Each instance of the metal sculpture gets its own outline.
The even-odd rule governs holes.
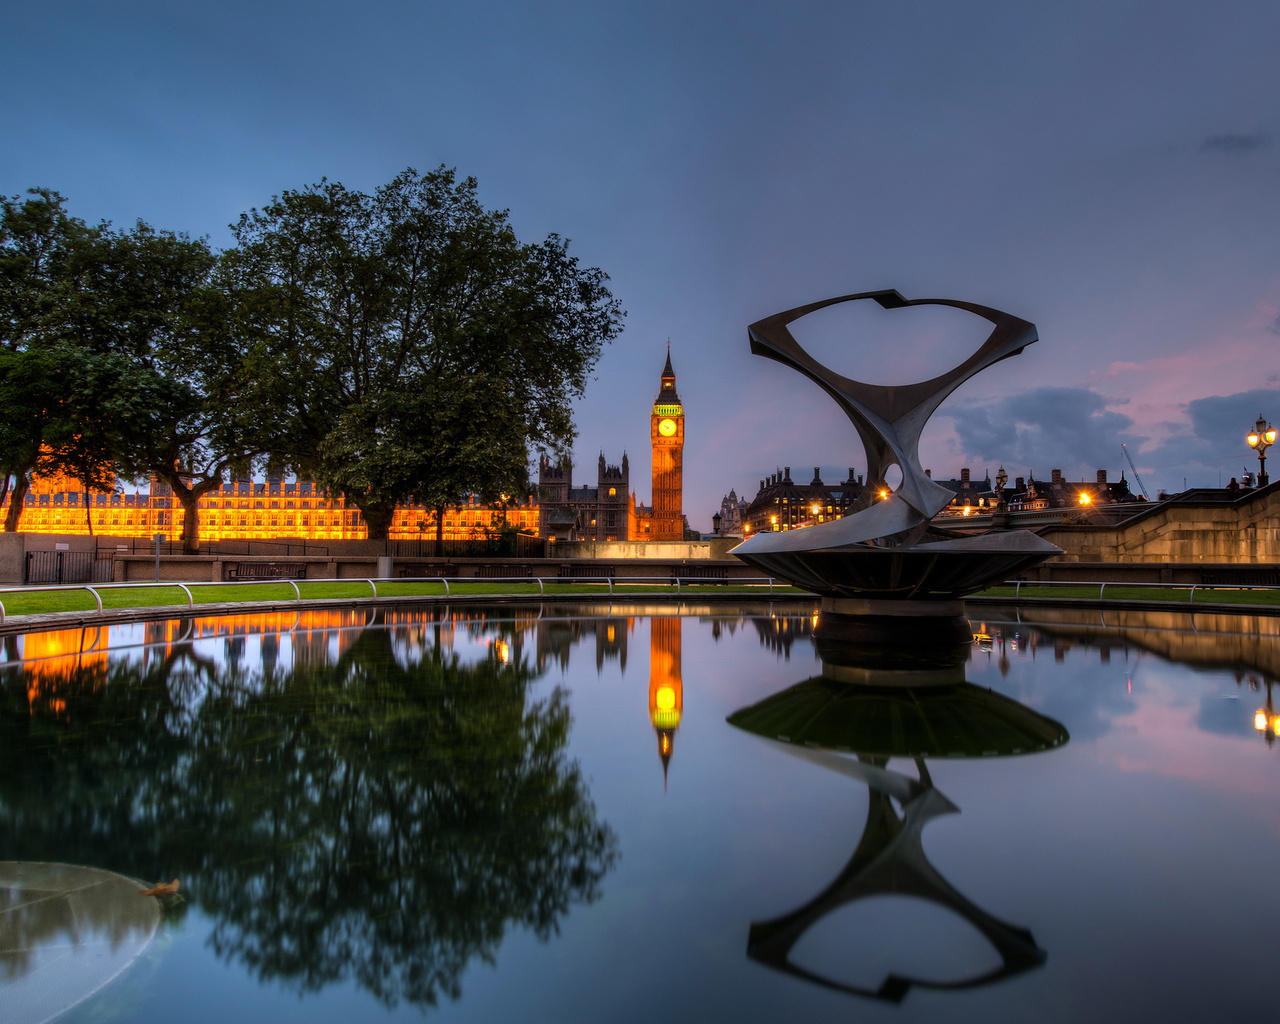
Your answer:
[[[932,527],[929,521],[953,499],[953,493],[930,479],[921,467],[918,452],[920,435],[931,414],[959,385],[982,370],[1019,352],[1039,339],[1034,324],[995,309],[959,300],[928,299],[908,300],[894,289],[837,297],[794,308],[749,325],[751,352],[780,362],[804,374],[826,391],[850,418],[866,451],[869,505],[852,515],[800,530],[759,534],[733,550],[735,555],[770,573],[827,596],[925,600],[959,596],[1059,552],[1058,548],[1025,531],[1007,531],[970,538]],[[874,385],[841,376],[815,360],[794,339],[788,325],[808,314],[831,305],[870,298],[886,309],[928,305],[950,306],[972,312],[995,325],[987,339],[973,355],[947,373],[920,383],[895,386]],[[896,491],[877,501],[889,467],[898,465],[903,479]]]

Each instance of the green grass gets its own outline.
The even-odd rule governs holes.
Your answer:
[[[89,591],[74,587],[51,587],[0,593],[6,616],[97,610],[97,605]],[[449,581],[449,596],[508,595],[591,596],[610,595],[609,585],[604,583],[545,583],[542,591],[536,582],[475,582]],[[262,583],[188,583],[194,605],[267,601],[291,601],[296,596],[292,585],[286,582]],[[105,610],[187,605],[187,593],[179,586],[113,587],[102,585],[97,589]],[[362,579],[348,582],[298,582],[300,596],[310,599],[357,599],[373,597],[371,585]],[[445,596],[444,583],[427,581],[404,582],[388,580],[376,582],[378,597]],[[729,594],[757,597],[769,594],[768,586],[741,586],[681,583],[680,594]],[[662,576],[651,583],[614,584],[612,594],[676,594],[676,589]],[[774,585],[773,596],[807,594],[798,588]]]
[[[1280,590],[1237,588],[1209,588],[1197,586],[1194,597],[1195,604],[1225,604],[1280,605]],[[1119,584],[1108,584],[1101,596],[1107,601],[1132,600],[1160,601],[1190,604],[1190,587],[1129,587]],[[1036,586],[1023,586],[1019,595],[1023,598],[1069,598],[1095,600],[1099,598],[1100,590],[1098,586]],[[987,589],[974,596],[1014,598],[1017,589],[1013,586],[1002,586]]]

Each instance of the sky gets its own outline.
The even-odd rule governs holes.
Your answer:
[[[1119,477],[1126,442],[1149,492],[1225,484],[1258,464],[1243,438],[1259,414],[1280,420],[1280,6],[1272,2],[796,2],[439,2],[44,2],[7,11],[0,55],[0,193],[50,186],[66,195],[73,215],[128,226],[137,220],[230,245],[229,224],[273,195],[327,178],[370,191],[405,168],[451,167],[477,178],[484,205],[507,210],[522,240],[561,234],[584,265],[602,267],[629,316],[576,407],[575,481],[594,483],[596,458],[630,456],[632,488],[649,502],[649,415],[669,341],[686,415],[684,506],[692,526],[705,531],[729,488],[751,498],[763,477],[787,465],[798,482],[866,472],[860,441],[835,404],[800,374],[748,352],[748,323],[820,298],[882,288],[991,305],[1036,323],[1041,341],[963,385],[933,416],[921,441],[922,463],[937,477],[990,473]],[[955,309],[883,310],[862,302],[836,307],[793,326],[797,338],[838,373],[876,383],[912,383],[951,368],[985,339],[984,322]]]

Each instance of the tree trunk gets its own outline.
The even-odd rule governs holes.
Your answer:
[[[221,485],[221,478],[220,474],[212,478],[203,480],[194,487],[188,487],[177,474],[167,474],[158,477],[168,484],[184,510],[184,521],[182,534],[183,550],[184,554],[194,555],[199,553],[199,528],[198,511],[200,498]]]
[[[22,514],[26,495],[29,489],[28,467],[24,467],[14,474],[14,483],[10,496],[10,505],[5,521],[4,532],[18,532],[19,523]]]
[[[368,539],[372,540],[387,541],[389,534],[389,530],[394,514],[394,506],[381,503],[362,507],[356,503],[366,523]]]
[[[5,499],[8,494],[10,474],[5,472],[0,480],[0,505],[3,505]]]
[[[94,535],[92,520],[92,512],[89,487],[85,486],[84,498],[86,519],[86,524],[89,537]]]
[[[444,507],[440,506],[435,509],[436,521],[436,534],[435,557],[443,557],[443,535]]]

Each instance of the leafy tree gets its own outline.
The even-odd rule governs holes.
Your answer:
[[[65,213],[65,198],[48,189],[32,189],[26,198],[0,197],[0,487],[1,502],[13,479],[10,508],[5,523],[6,531],[17,531],[33,471],[38,467],[46,432],[65,414],[61,357],[65,355],[69,332],[68,313],[78,293],[87,256],[106,233],[106,225],[91,227]]]
[[[412,496],[438,510],[473,491],[488,497],[526,489],[528,448],[565,450],[574,436],[570,402],[580,394],[605,342],[618,335],[623,315],[600,270],[581,268],[557,235],[536,244],[519,243],[503,211],[486,211],[476,198],[476,182],[443,167],[423,175],[410,168],[370,196],[328,181],[277,197],[264,208],[244,215],[234,229],[237,245],[223,256],[220,279],[235,303],[234,323],[250,340],[258,396],[252,401],[273,438],[273,460],[343,496],[362,511],[372,539],[386,538],[394,507]]]

